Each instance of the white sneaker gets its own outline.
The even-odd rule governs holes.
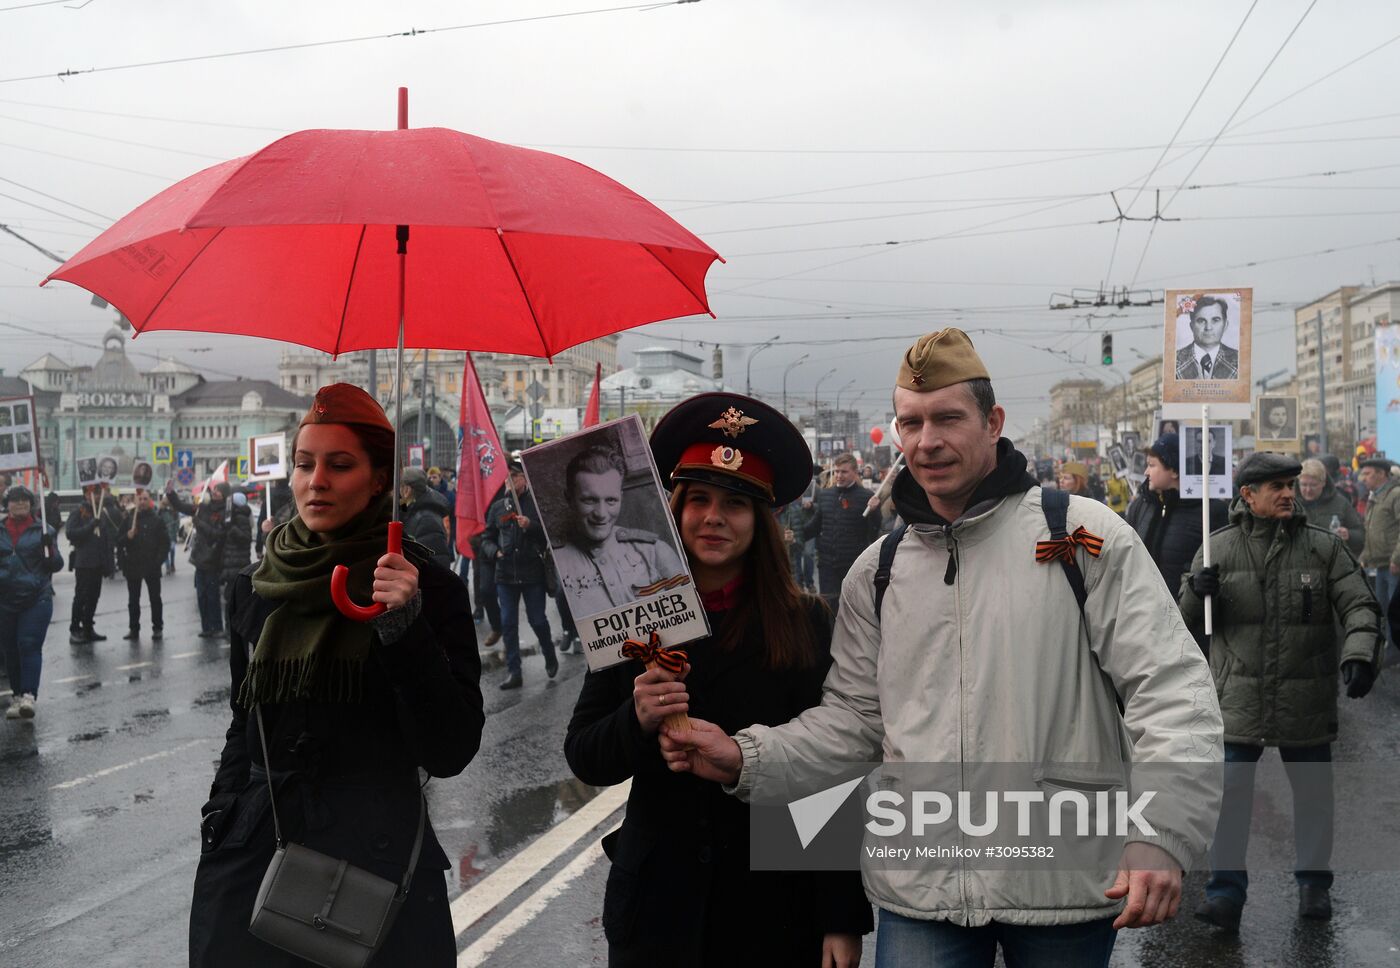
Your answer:
[[[18,714],[20,718],[30,719],[34,718],[36,698],[33,694],[24,694],[19,698],[18,709]]]
[[[20,697],[12,697],[5,715],[6,719],[16,719],[20,718]]]

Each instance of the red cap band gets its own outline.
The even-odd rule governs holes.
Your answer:
[[[746,451],[732,445],[709,442],[696,442],[685,449],[673,473],[684,470],[702,470],[730,475],[758,486],[771,497],[774,478],[772,467],[764,458],[755,453]]]

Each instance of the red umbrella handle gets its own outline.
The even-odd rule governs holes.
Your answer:
[[[346,566],[338,565],[333,570],[331,581],[331,597],[338,610],[347,617],[360,622],[366,622],[384,613],[388,608],[382,603],[377,602],[367,606],[359,606],[350,600],[347,589],[349,570]],[[393,554],[402,554],[402,536],[403,526],[401,521],[392,521],[388,527],[387,552]]]

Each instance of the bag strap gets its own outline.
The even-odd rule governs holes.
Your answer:
[[[874,608],[876,619],[880,619],[883,599],[891,579],[892,565],[899,545],[908,527],[908,523],[901,523],[882,542],[879,555],[878,566],[873,579],[874,589]]]
[[[1067,524],[1067,513],[1071,496],[1064,490],[1042,488],[1041,495],[1043,512],[1053,540],[1060,540],[1068,537]],[[1060,559],[1061,564],[1075,597],[1083,620],[1087,598],[1087,591],[1082,572],[1075,560]]]
[[[274,788],[263,719],[261,711],[261,703],[254,706],[258,725],[259,737],[264,757],[264,768],[273,816],[276,844],[279,849],[285,848],[287,842],[283,836],[276,804]],[[404,897],[408,894],[413,876],[419,860],[426,823],[426,798],[420,787],[420,810],[415,837],[406,871],[400,882],[399,897]]]

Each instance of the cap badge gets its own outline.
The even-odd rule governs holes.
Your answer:
[[[911,379],[913,383],[917,385],[922,385],[925,379],[921,373],[914,373]]]
[[[743,465],[743,455],[736,447],[720,445],[711,452],[711,461],[713,465],[731,471],[736,471]]]
[[[736,408],[731,406],[721,416],[718,420],[709,424],[709,428],[722,430],[725,435],[732,438],[737,438],[750,426],[756,424],[758,420],[744,416],[742,412]]]

